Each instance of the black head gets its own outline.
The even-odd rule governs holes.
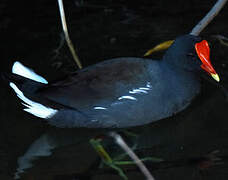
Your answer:
[[[219,81],[218,75],[217,74],[211,64],[210,59],[210,50],[207,41],[203,40],[202,39],[201,37],[188,34],[189,35],[184,35],[177,38],[169,49],[168,49],[163,58],[163,61],[175,67],[180,68],[187,71],[194,71],[192,72],[198,71],[203,69],[207,72],[212,75],[212,77],[218,81]]]

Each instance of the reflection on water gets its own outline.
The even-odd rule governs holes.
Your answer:
[[[19,157],[17,163],[18,166],[15,174],[14,179],[18,179],[20,178],[20,174],[24,172],[33,166],[32,162],[40,157],[50,156],[52,154],[51,150],[53,150],[56,146],[56,144],[50,140],[52,139],[47,136],[49,135],[44,134],[29,146],[28,150],[26,151],[24,155]]]
[[[33,167],[37,168],[36,167],[37,162],[39,167],[41,172],[50,170],[58,171],[64,173],[63,169],[57,170],[55,166],[55,162],[50,163],[51,168],[45,170],[45,166],[49,163],[50,158],[43,158],[46,157],[51,156],[51,159],[55,160],[59,163],[64,166],[68,163],[65,159],[70,159],[74,165],[76,170],[80,159],[88,161],[88,165],[93,159],[89,160],[87,159],[87,155],[83,153],[88,153],[88,151],[93,151],[89,144],[90,137],[95,137],[94,133],[95,134],[99,134],[95,130],[88,132],[88,129],[84,129],[82,134],[80,129],[76,130],[70,129],[71,130],[63,129],[53,129],[48,131],[48,133],[43,134],[34,141],[26,150],[21,156],[17,158],[17,166],[16,171],[14,175],[14,179],[18,179],[22,176],[23,178],[23,173],[29,174],[31,169],[33,172]],[[68,154],[64,150],[69,148],[68,147],[72,148],[72,152]],[[62,156],[64,153],[67,157],[59,161],[58,158]],[[81,148],[85,146],[90,148],[81,152]],[[73,157],[78,156],[77,159]],[[39,164],[41,162],[41,167]]]
[[[203,102],[196,100],[190,108],[177,116],[143,127],[132,128],[127,130],[137,136],[132,136],[127,133],[121,132],[124,138],[131,147],[135,146],[135,150],[141,158],[147,157],[160,158],[166,161],[159,163],[149,163],[148,166],[158,170],[152,171],[160,179],[167,179],[167,174],[177,173],[179,177],[184,177],[187,175],[196,174],[197,179],[202,177],[198,172],[213,166],[213,174],[216,174],[224,164],[217,165],[216,161],[220,157],[219,161],[224,163],[227,150],[225,146],[227,139],[226,117],[222,116],[219,112],[213,110],[213,104],[218,104],[219,108],[224,111],[227,107],[226,102],[222,102],[223,98],[219,92],[215,96]],[[103,139],[102,143],[113,159],[122,152],[109,137],[103,136],[107,131],[80,129],[54,129],[42,135],[30,145],[23,155],[18,158],[17,172],[15,177],[19,177],[23,171],[28,175],[42,178],[46,176],[39,175],[44,172],[54,177],[59,175],[66,178],[68,174],[72,174],[71,179],[87,174],[87,170],[91,168],[95,162],[97,155],[89,143],[90,138],[102,135]],[[92,177],[105,177],[109,171],[99,170],[98,164],[91,169]],[[132,179],[134,172],[138,169],[127,168],[126,171],[128,176]],[[215,160],[208,160],[209,154],[215,152],[219,151]],[[213,119],[209,119],[207,115],[219,117],[215,125]],[[210,162],[208,166],[204,166],[205,162]],[[48,158],[42,158],[42,156],[51,156]],[[118,176],[114,176],[114,179],[118,179]],[[163,168],[165,168],[165,176]]]

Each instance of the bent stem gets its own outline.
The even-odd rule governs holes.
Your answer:
[[[69,48],[74,60],[79,68],[82,69],[82,66],[78,56],[75,51],[75,49],[71,40],[69,36],[69,35],[66,22],[64,9],[62,0],[58,0],[59,9],[60,13],[61,19],[63,30],[67,44]]]
[[[101,158],[103,163],[115,170],[116,170],[120,177],[121,177],[125,180],[128,180],[127,176],[125,174],[121,168],[117,166],[117,165],[114,160],[110,157],[106,150],[105,150],[101,144],[101,140],[99,139],[92,139],[94,138],[90,139],[90,143]]]
[[[203,29],[213,20],[215,16],[217,16],[220,11],[226,3],[228,1],[226,0],[218,0],[216,3],[203,19],[194,27],[190,33],[192,35],[196,35],[196,36],[200,34]]]
[[[147,168],[146,167],[133,151],[129,147],[124,141],[120,135],[114,132],[112,132],[111,131],[110,136],[114,138],[116,142],[129,156],[135,163],[139,168],[146,178],[148,180],[154,180],[154,178]]]

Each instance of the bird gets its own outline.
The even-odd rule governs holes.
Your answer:
[[[76,71],[76,72],[63,79],[49,82],[44,78],[17,61],[13,64],[11,73],[5,73],[4,77],[15,92],[17,96],[25,107],[25,111],[37,117],[44,119],[51,125],[61,128],[75,128],[79,127],[92,128],[124,128],[140,126],[155,122],[172,116],[188,107],[196,96],[200,93],[201,85],[200,71],[204,71],[218,82],[220,80],[210,61],[210,48],[207,41],[198,36],[188,34],[177,37],[172,45],[165,53],[161,60],[155,60],[147,58],[131,57],[121,57],[107,60]]]

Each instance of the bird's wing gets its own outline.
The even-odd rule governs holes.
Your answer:
[[[78,109],[85,108],[92,106],[101,101],[106,100],[113,101],[124,93],[124,92],[138,84],[148,76],[147,71],[147,66],[148,60],[140,58],[118,58],[102,62],[79,71],[74,75],[69,77],[64,80],[53,83],[44,88],[39,91],[40,96],[52,101],[70,107]]]

